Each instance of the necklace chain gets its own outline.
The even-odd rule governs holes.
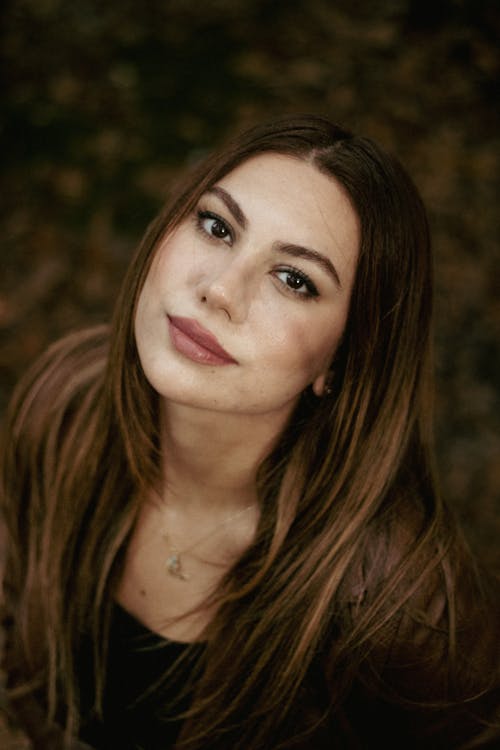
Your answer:
[[[181,556],[186,554],[210,538],[227,525],[253,508],[253,505],[250,505],[237,512],[227,517],[223,522],[219,524],[208,533],[199,538],[192,544],[180,550],[173,544],[170,534],[164,530],[162,535],[170,549],[170,553],[167,558],[165,563],[168,573],[172,576],[180,580],[187,581],[190,577],[185,571]]]

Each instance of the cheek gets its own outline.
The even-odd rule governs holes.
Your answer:
[[[314,337],[310,335],[306,338],[305,348],[310,378],[311,380],[329,369],[333,360],[341,338],[343,330],[343,326],[338,332],[332,333],[328,336],[324,336]]]
[[[176,295],[182,290],[195,289],[212,267],[210,257],[203,254],[192,238],[179,234],[160,249],[154,273],[154,285],[158,293],[166,293]]]
[[[183,254],[175,251],[179,245],[179,240],[183,240],[179,229],[172,232],[168,237],[164,239],[156,250],[147,276],[146,282],[151,286],[157,286],[164,282],[165,278],[172,274],[174,268],[177,260]]]
[[[303,321],[289,321],[278,330],[268,329],[268,340],[269,350],[278,367],[282,367],[284,371],[296,372],[299,377],[311,380],[321,372],[329,367],[339,343],[345,326],[345,316],[343,315],[332,325],[331,319],[321,319],[305,325]]]

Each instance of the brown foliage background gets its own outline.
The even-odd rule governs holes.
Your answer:
[[[444,491],[461,516],[472,544],[491,564],[499,563],[500,393],[498,208],[500,171],[498,98],[500,5],[494,0],[285,0],[170,0],[6,0],[1,11],[3,117],[0,224],[2,268],[0,295],[0,408],[4,408],[12,386],[26,366],[50,342],[67,330],[108,319],[127,262],[140,235],[160,204],[173,173],[231,131],[267,115],[295,111],[321,112],[357,131],[373,137],[398,155],[418,183],[430,213],[436,257],[437,440]]]
[[[138,238],[161,203],[173,173],[233,130],[268,115],[296,111],[321,112],[357,131],[373,137],[400,156],[419,186],[428,207],[433,232],[436,261],[437,446],[444,493],[460,515],[472,545],[489,565],[500,563],[500,388],[499,144],[500,5],[494,0],[212,0],[4,0],[0,11],[3,101],[0,224],[1,252],[0,319],[0,410],[22,371],[47,344],[68,330],[108,319],[125,268]],[[14,748],[28,747],[20,735],[6,730],[0,717],[0,744]]]

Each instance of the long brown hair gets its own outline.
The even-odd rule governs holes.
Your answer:
[[[8,655],[18,693],[43,687],[50,717],[65,722],[70,734],[78,724],[78,695],[74,658],[82,633],[92,630],[97,668],[97,704],[101,699],[112,594],[143,492],[160,480],[159,400],[142,373],[135,346],[133,324],[138,297],[159,242],[193,210],[202,194],[239,164],[259,153],[274,152],[306,160],[342,184],[359,216],[362,244],[347,327],[332,368],[332,393],[321,400],[305,392],[277,448],[262,465],[258,479],[262,513],[255,541],[225,577],[214,597],[218,612],[207,628],[203,674],[181,739],[188,749],[230,747],[234,728],[243,748],[279,747],[281,733],[309,669],[320,652],[334,677],[331,701],[340,700],[358,663],[412,594],[441,563],[446,515],[436,494],[430,455],[429,342],[432,294],[429,237],[425,212],[415,187],[398,162],[367,139],[353,135],[322,118],[304,116],[255,127],[192,170],[147,232],[125,278],[111,328],[77,334],[51,348],[20,386],[10,407],[4,465],[3,501],[10,539],[6,597],[16,615]],[[366,557],[381,545],[388,550],[382,570],[366,572]],[[342,626],[347,611],[366,599],[348,628]]]

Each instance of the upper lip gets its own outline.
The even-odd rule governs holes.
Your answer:
[[[235,363],[237,362],[220,344],[215,336],[194,319],[184,317],[167,315],[172,325],[201,346],[219,357],[223,358]]]

